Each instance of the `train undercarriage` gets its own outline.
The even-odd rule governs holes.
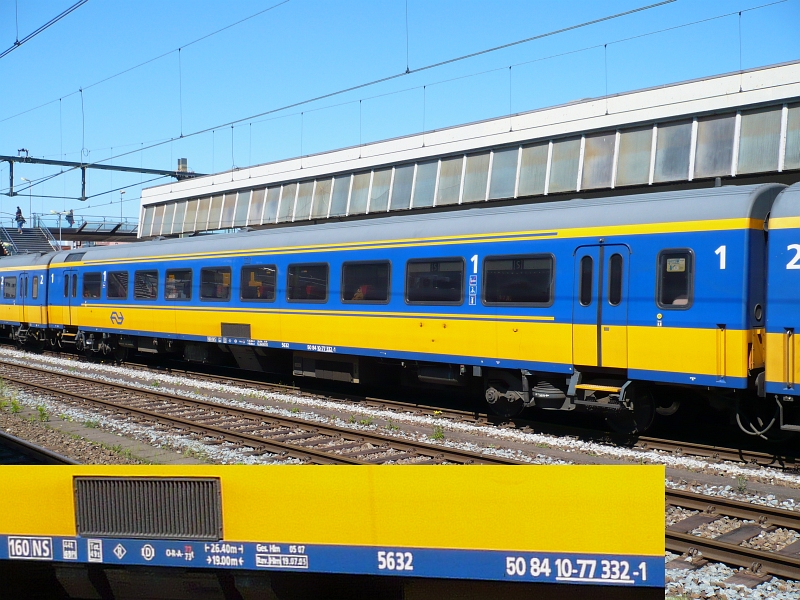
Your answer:
[[[770,440],[783,440],[800,430],[800,403],[788,396],[763,395],[763,373],[753,378],[752,390],[735,390],[668,385],[628,380],[626,371],[578,367],[571,376],[514,369],[495,369],[476,366],[372,358],[313,351],[302,351],[235,344],[192,342],[158,337],[122,335],[86,331],[76,328],[50,329],[22,326],[2,326],[5,337],[21,347],[35,351],[45,349],[81,354],[95,361],[121,363],[136,355],[158,355],[192,363],[235,367],[252,372],[291,373],[293,377],[314,378],[353,384],[382,385],[400,385],[405,388],[458,389],[481,393],[489,409],[498,416],[510,418],[527,411],[574,411],[595,413],[601,416],[616,433],[636,436],[646,431],[657,417],[670,417],[681,410],[682,397],[689,393],[704,396],[711,407],[727,414],[743,433]]]

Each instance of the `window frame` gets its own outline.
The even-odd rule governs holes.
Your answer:
[[[266,302],[275,303],[278,297],[279,270],[277,264],[246,264],[241,267],[239,274],[240,278],[239,284],[240,292],[239,300],[242,302],[258,302],[256,303]],[[274,294],[271,299],[257,298],[243,298],[244,283],[243,271],[248,268],[273,268],[275,272]]]
[[[228,302],[232,299],[233,279],[233,271],[231,266],[227,266],[213,267],[209,266],[200,268],[200,279],[199,298],[201,302]],[[226,298],[204,297],[203,294],[203,271],[219,271],[221,270],[227,270],[230,276],[230,283],[228,286],[228,293]]]
[[[19,286],[18,283],[18,277],[14,275],[15,276],[5,276],[3,280],[3,300],[16,300],[18,294],[17,290]],[[13,294],[9,296],[6,290],[7,282],[12,279],[14,280],[14,290]]]
[[[303,303],[324,304],[328,302],[330,298],[330,270],[330,263],[326,262],[302,262],[300,263],[292,263],[287,265],[285,298],[287,302],[294,303]],[[327,270],[327,277],[325,289],[325,298],[316,300],[306,299],[291,299],[289,296],[290,290],[289,279],[291,275],[291,269],[294,267],[310,267],[312,266],[324,266]],[[276,278],[276,285],[277,283],[277,276]],[[277,295],[277,288],[276,290],[276,297]]]
[[[609,257],[608,268],[608,274],[607,301],[609,306],[614,307],[619,307],[623,302],[624,298],[625,270],[625,258],[622,253],[618,251],[614,251]],[[619,299],[615,304],[612,300],[612,262],[615,256],[619,256],[621,263],[619,277],[620,275],[619,286]]]
[[[666,248],[659,251],[656,260],[656,272],[655,301],[658,308],[664,310],[689,310],[693,305],[695,288],[694,284],[695,276],[695,253],[691,248],[681,247],[676,248]],[[662,288],[661,265],[662,257],[666,254],[679,252],[684,252],[688,254],[690,260],[689,271],[689,278],[687,294],[688,297],[686,305],[679,306],[662,304],[660,300]]]
[[[482,273],[481,296],[482,305],[493,307],[516,307],[539,308],[546,308],[550,307],[554,304],[555,292],[556,256],[552,253],[538,253],[536,254],[494,255],[485,256],[482,260],[481,273]],[[486,294],[488,287],[488,283],[486,262],[493,260],[508,260],[542,258],[549,258],[551,259],[551,265],[549,285],[549,300],[546,302],[488,302],[486,299]]]
[[[594,300],[594,291],[595,275],[594,270],[595,262],[594,257],[590,254],[585,254],[580,258],[578,269],[579,269],[578,278],[579,283],[578,288],[578,301],[581,307],[587,307],[591,306]],[[591,267],[589,281],[589,297],[587,302],[584,302],[584,272],[583,265],[587,258],[591,262]]]
[[[403,297],[406,305],[431,306],[461,306],[465,303],[466,287],[465,283],[467,275],[466,264],[466,259],[461,256],[418,258],[406,260],[405,271]],[[408,289],[409,265],[413,263],[440,262],[456,262],[460,262],[462,266],[462,278],[461,293],[459,301],[441,301],[437,302],[425,301],[411,301],[408,297]]]
[[[340,301],[344,304],[384,305],[390,304],[392,294],[392,261],[388,259],[383,260],[349,261],[342,262],[340,273],[341,278],[340,285]],[[355,265],[364,265],[366,264],[372,265],[383,264],[388,264],[387,287],[387,298],[385,301],[371,300],[345,300],[343,296],[345,285],[345,267]]]
[[[129,271],[123,270],[117,271],[107,271],[106,288],[106,299],[111,300],[126,300],[128,299],[130,283],[130,275]],[[127,276],[125,288],[125,296],[119,297],[109,295],[109,291],[111,290],[111,276],[119,274],[124,272]]]
[[[81,288],[81,300],[98,300],[102,299],[103,285],[103,276],[102,271],[93,271],[91,272],[84,272],[82,277]],[[95,275],[99,276],[99,282],[100,286],[99,291],[99,295],[95,297],[89,296],[86,295],[87,276],[93,276]]]
[[[158,301],[160,292],[159,285],[159,273],[158,269],[142,269],[134,271],[134,276],[133,299],[135,301],[153,302]],[[136,277],[140,274],[155,273],[156,287],[156,292],[154,298],[142,298],[136,296]]]
[[[39,292],[39,275],[34,275],[32,282],[31,295],[32,299],[38,300]]]
[[[190,267],[181,267],[177,268],[167,269],[164,272],[164,301],[187,302],[191,302],[193,297],[194,275],[194,270]],[[190,278],[189,295],[185,298],[170,298],[167,294],[167,290],[170,273],[174,273],[177,272],[190,272]]]

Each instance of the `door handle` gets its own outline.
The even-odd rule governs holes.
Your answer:
[[[785,358],[785,377],[786,389],[792,389],[794,381],[794,344],[793,340],[794,334],[794,329],[786,329],[785,338],[784,356]]]

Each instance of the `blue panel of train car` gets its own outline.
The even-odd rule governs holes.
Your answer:
[[[798,291],[800,287],[800,184],[794,184],[779,195],[774,204],[769,221],[769,248],[766,347],[767,356],[765,389],[768,394],[778,394],[789,402],[796,396],[800,395],[800,365],[797,360],[799,346],[796,334],[800,332],[800,312],[798,308]]]
[[[48,325],[47,296],[48,286],[47,271],[49,262],[52,255],[35,253],[4,258],[0,262],[0,324],[7,329],[10,337],[19,341],[39,342],[44,339]]]

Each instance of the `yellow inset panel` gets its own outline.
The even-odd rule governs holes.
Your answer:
[[[627,326],[602,325],[601,329],[602,345],[601,350],[603,367],[623,368],[627,368],[628,364],[627,331]]]
[[[573,357],[573,363],[577,365],[594,366],[598,365],[597,346],[597,324],[574,324],[572,327]]]
[[[358,466],[174,466],[3,467],[0,471],[0,485],[4,491],[4,510],[0,512],[0,534],[75,536],[73,476],[126,476],[217,477],[221,478],[224,539],[234,541],[457,549],[600,553],[638,555],[663,555],[664,543],[664,466]]]
[[[800,354],[800,343],[797,335],[793,333],[766,333],[766,362],[765,375],[766,381],[796,386],[800,381],[800,365],[798,361]]]

